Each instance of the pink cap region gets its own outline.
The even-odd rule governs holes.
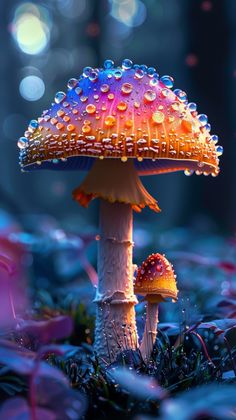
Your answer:
[[[57,92],[54,102],[48,111],[44,111],[41,117],[30,122],[28,129],[18,143],[20,150],[20,163],[23,169],[29,170],[39,166],[49,168],[56,164],[64,162],[68,159],[93,158],[119,158],[124,162],[129,158],[135,159],[138,163],[148,159],[152,162],[157,162],[146,173],[159,173],[177,170],[186,170],[186,175],[195,170],[199,173],[217,175],[219,171],[219,157],[222,153],[222,147],[216,145],[218,137],[210,134],[210,127],[205,114],[197,114],[195,103],[188,103],[186,93],[178,89],[172,91],[173,79],[169,76],[164,76],[160,78],[155,69],[144,66],[134,65],[130,60],[125,59],[120,67],[114,67],[114,63],[110,60],[106,60],[102,69],[84,68],[82,76],[78,79],[69,79],[67,93]],[[138,173],[145,174],[145,165],[140,164]]]

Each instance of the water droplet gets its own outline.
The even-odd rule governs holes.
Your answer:
[[[81,96],[80,98],[81,102],[86,102],[88,98],[87,96]]]
[[[77,87],[75,90],[76,94],[79,95],[82,93],[82,88],[81,87]]]
[[[86,107],[86,112],[89,114],[94,114],[96,110],[96,106],[93,104],[88,104]]]
[[[195,112],[197,109],[197,105],[195,103],[191,102],[190,102],[187,107],[188,107],[188,108],[191,112]]]
[[[147,90],[144,94],[144,97],[147,102],[151,102],[155,100],[156,98],[156,92],[155,92],[151,90]]]
[[[142,79],[144,75],[144,71],[140,68],[136,69],[134,77],[137,79]]]
[[[130,119],[125,122],[125,126],[128,128],[131,128],[133,125],[133,120]]]
[[[184,173],[186,176],[190,176],[195,172],[193,170],[187,169],[184,171]]]
[[[64,124],[60,123],[57,123],[56,126],[57,129],[60,130],[64,128]]]
[[[171,108],[175,111],[179,111],[180,105],[180,103],[176,102],[174,102],[171,106]]]
[[[174,91],[175,95],[179,98],[179,100],[183,102],[187,100],[187,94],[183,91],[180,89],[175,89]]]
[[[162,89],[161,92],[162,96],[166,98],[169,94],[170,91],[166,88],[164,89]]]
[[[209,133],[211,130],[211,124],[207,123],[205,126],[205,131],[206,129]]]
[[[78,83],[78,80],[75,78],[71,78],[68,80],[67,87],[70,89],[72,89],[76,87]]]
[[[93,82],[95,82],[98,78],[98,72],[93,70],[93,71],[90,72],[89,76],[89,80]]]
[[[56,125],[57,121],[58,122],[56,118],[54,118],[54,117],[50,119],[50,123],[53,125]]]
[[[147,65],[143,64],[141,66],[140,64],[140,69],[145,73],[147,73],[148,68]]]
[[[140,107],[140,103],[138,102],[134,102],[134,106],[135,108],[139,108]]]
[[[155,77],[154,76],[152,80],[150,80],[150,84],[149,82],[150,86],[156,86],[158,83],[159,82],[157,78]]]
[[[116,80],[117,80],[121,79],[122,75],[123,75],[122,70],[118,69],[114,70],[114,73],[113,73]]]
[[[28,139],[25,137],[20,137],[17,143],[18,148],[21,149],[25,149],[28,145]]]
[[[199,114],[197,117],[202,126],[205,126],[207,123],[208,119],[207,115],[203,114]]]
[[[109,100],[113,100],[114,98],[114,94],[113,93],[109,93],[107,97],[108,97]]]
[[[91,126],[86,124],[84,126],[83,124],[82,131],[82,132],[86,134],[91,132]]]
[[[93,69],[92,67],[88,67],[88,66],[84,68],[83,71],[83,76],[85,77],[89,77],[90,73],[94,70]]]
[[[112,127],[116,122],[116,118],[110,115],[108,115],[105,119],[105,121],[104,122],[107,127]]]
[[[152,119],[155,123],[160,124],[164,122],[165,117],[164,113],[161,112],[161,111],[157,111],[152,114]]]
[[[153,67],[149,67],[147,71],[148,76],[153,77],[154,75],[155,72],[156,74],[156,69]]]
[[[125,111],[127,108],[127,104],[124,102],[119,102],[117,105],[117,109],[120,111]]]
[[[57,112],[57,116],[59,117],[63,117],[65,115],[65,111],[63,109],[59,109]]]
[[[129,94],[131,93],[133,88],[132,84],[128,83],[124,83],[121,88],[122,93],[125,94]]]
[[[223,147],[219,145],[216,147],[217,156],[218,155],[219,156],[223,154]]]
[[[56,101],[54,102],[58,104],[60,103],[66,98],[66,94],[64,92],[60,91],[58,92],[57,92],[54,99]]]
[[[165,75],[161,77],[160,80],[167,88],[172,88],[174,84],[174,80],[171,76]]]
[[[103,84],[103,86],[102,84],[100,88],[101,92],[105,93],[109,91],[110,88],[108,84]]]
[[[218,136],[216,135],[212,135],[211,138],[212,141],[214,141],[215,145],[218,141]]]
[[[72,131],[76,128],[75,127],[73,124],[68,124],[67,127],[67,131],[71,132]]]
[[[133,64],[133,62],[129,59],[124,59],[122,62],[122,67],[124,70],[128,70],[128,69],[132,68]]]
[[[112,69],[114,66],[114,62],[113,61],[108,59],[109,60],[105,60],[104,63],[104,68],[107,69]]]
[[[37,129],[39,125],[37,120],[31,120],[29,124],[29,127],[30,131],[35,131],[36,129],[36,127]]]

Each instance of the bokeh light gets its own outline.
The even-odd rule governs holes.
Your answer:
[[[124,0],[120,1],[116,0],[110,0],[111,6],[111,10],[110,12],[111,16],[120,22],[129,27],[134,27],[139,26],[145,21],[146,17],[146,7],[142,1],[138,0]]]
[[[57,0],[57,6],[60,13],[65,17],[71,19],[87,19],[90,12],[89,2],[85,0]]]
[[[24,3],[16,8],[14,18],[11,27],[11,32],[18,46],[24,53],[32,55],[38,54],[44,51],[48,45],[50,38],[50,28],[51,24],[49,15],[47,9],[41,6],[37,6],[32,3]]]
[[[23,98],[29,101],[36,101],[40,99],[44,94],[45,90],[45,86],[43,80],[39,77],[34,75],[30,75],[23,78],[20,83],[19,88],[20,93]]]

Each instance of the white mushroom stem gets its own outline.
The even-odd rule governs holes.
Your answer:
[[[95,300],[97,304],[97,312],[95,336],[95,350],[99,356],[109,362],[114,361],[117,355],[123,350],[137,348],[137,335],[134,305],[138,302],[133,291],[133,265],[132,260],[133,252],[132,225],[133,221],[131,204],[111,203],[105,200],[101,200],[100,205],[100,237],[98,249],[98,287]]]
[[[148,300],[147,302],[146,315],[146,320],[144,332],[140,346],[140,350],[142,357],[144,361],[148,361],[150,358],[156,339],[157,334],[158,316],[158,309],[159,301],[151,302],[153,301]]]
[[[97,305],[97,314],[95,334],[95,349],[99,357],[111,362],[116,359],[117,354],[126,349],[136,349],[138,344],[134,305],[138,302],[133,291],[133,265],[132,261],[133,249],[133,210],[139,211],[147,205],[156,212],[160,211],[156,201],[147,191],[139,178],[132,159],[124,162],[118,159],[96,160],[93,166],[82,183],[73,193],[73,198],[86,207],[92,198],[100,198],[100,237],[98,253],[98,287],[95,301]]]

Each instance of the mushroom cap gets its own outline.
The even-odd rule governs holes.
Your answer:
[[[79,79],[69,79],[67,93],[61,92],[57,93],[50,109],[43,112],[42,116],[36,120],[32,120],[24,136],[19,139],[18,144],[20,151],[20,164],[23,170],[41,169],[74,170],[90,170],[95,158],[121,158],[124,162],[129,158],[134,159],[136,168],[140,175],[156,174],[184,170],[187,176],[194,171],[198,174],[212,175],[216,176],[219,172],[219,161],[218,157],[223,151],[222,147],[216,145],[218,139],[217,135],[210,135],[210,124],[208,124],[206,115],[197,113],[195,104],[187,102],[186,93],[179,89],[171,90],[173,79],[169,76],[159,77],[154,68],[148,68],[144,65],[135,65],[127,59],[122,62],[122,67],[114,67],[114,63],[110,60],[105,61],[104,68],[96,69],[87,66]]]
[[[134,292],[137,294],[147,296],[147,295],[151,298],[155,296],[159,296],[163,298],[171,298],[176,301],[178,292],[176,285],[176,276],[174,272],[173,267],[169,261],[167,260],[165,256],[158,253],[155,254],[151,254],[142,264],[138,269],[137,275],[135,281],[134,288]]]

